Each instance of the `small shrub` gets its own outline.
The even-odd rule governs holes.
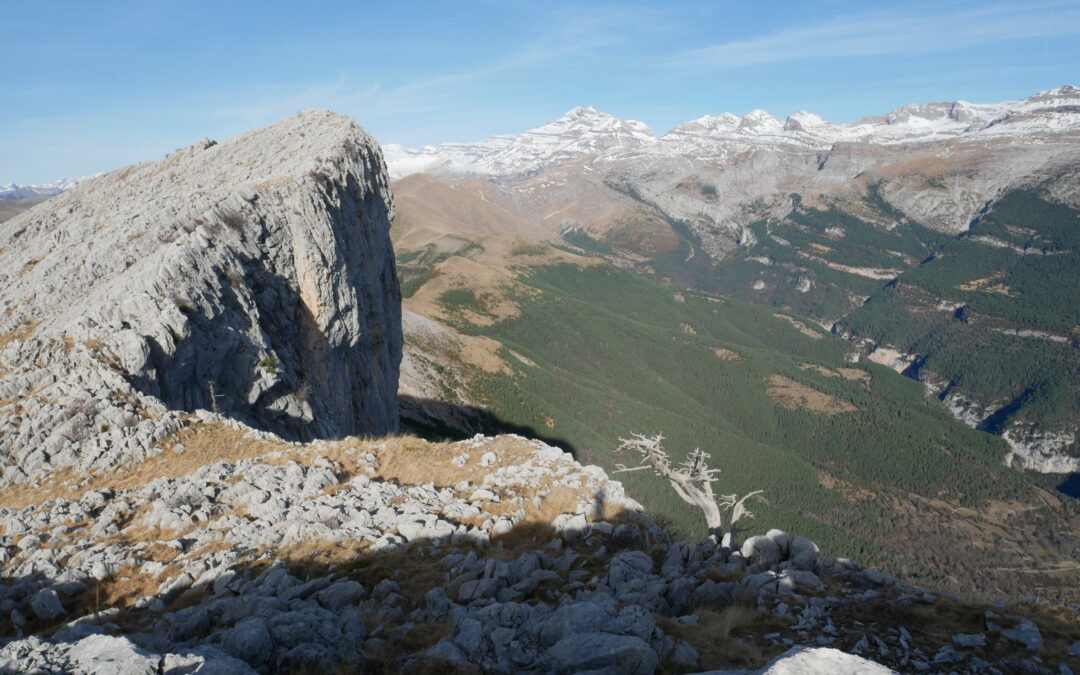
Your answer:
[[[236,232],[242,232],[247,222],[247,218],[240,209],[232,208],[218,210],[215,215],[220,223],[226,227]]]
[[[278,359],[272,357],[268,357],[260,360],[256,365],[266,373],[273,374],[280,372],[280,363]]]
[[[84,398],[74,401],[68,405],[66,410],[67,418],[70,419],[80,414],[84,415],[91,419],[96,413],[96,405],[92,400]]]
[[[548,247],[540,244],[521,244],[512,249],[511,254],[513,256],[534,256],[543,255],[548,251]]]

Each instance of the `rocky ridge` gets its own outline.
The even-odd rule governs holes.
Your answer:
[[[292,444],[202,410],[162,444],[173,463],[149,462],[122,473],[100,474],[89,490],[34,495],[25,506],[0,509],[4,585],[0,589],[5,631],[25,635],[0,647],[0,670],[26,672],[220,672],[288,672],[356,666],[405,672],[575,672],[643,673],[759,665],[772,657],[782,664],[844,663],[842,672],[874,672],[875,662],[907,672],[1011,672],[1016,668],[1068,667],[1080,643],[1075,624],[1033,607],[978,606],[897,584],[888,574],[822,555],[811,541],[775,530],[747,539],[735,552],[722,552],[709,540],[693,545],[671,541],[601,469],[582,466],[558,449],[514,436],[484,437],[437,445],[406,437]]]
[[[390,432],[397,426],[397,373],[401,352],[400,301],[388,231],[393,208],[379,146],[350,118],[324,111],[305,113],[222,143],[203,140],[160,161],[128,167],[87,181],[4,224],[0,234],[0,281],[4,286],[0,331],[0,449],[4,484],[35,480],[68,467],[83,472],[144,460],[157,441],[178,429],[182,412],[204,407],[288,437],[307,438]]]

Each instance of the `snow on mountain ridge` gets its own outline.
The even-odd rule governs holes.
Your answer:
[[[574,108],[556,120],[516,135],[498,135],[478,143],[447,143],[437,147],[427,146],[419,150],[411,150],[395,144],[387,144],[384,148],[392,179],[418,172],[438,174],[442,173],[475,174],[497,177],[517,177],[582,157],[617,150],[630,149],[657,142],[652,130],[642,122],[615,117],[590,106]]]
[[[0,199],[17,199],[46,196],[54,196],[70,189],[79,183],[83,179],[72,179],[64,177],[46,184],[24,185],[13,183],[5,185],[0,185]]]
[[[904,105],[884,114],[843,123],[832,123],[810,112],[799,111],[782,120],[763,110],[754,110],[741,117],[729,113],[705,116],[680,124],[657,139],[645,123],[615,117],[591,107],[576,107],[554,121],[517,135],[496,136],[480,143],[428,146],[418,151],[394,145],[385,146],[392,178],[419,172],[448,175],[472,174],[506,179],[526,176],[547,168],[593,155],[614,155],[633,150],[654,154],[718,159],[753,148],[791,146],[804,149],[827,150],[837,143],[866,143],[887,146],[959,139],[972,140],[1069,132],[1080,133],[1080,88],[1067,85],[1020,100],[986,104],[959,101]]]

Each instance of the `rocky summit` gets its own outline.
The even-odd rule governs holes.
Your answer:
[[[394,431],[397,425],[396,389],[401,351],[400,300],[388,230],[394,210],[380,150],[352,119],[329,112],[308,112],[223,143],[202,140],[163,159],[98,176],[6,223],[0,233],[0,282],[4,288],[0,325],[0,453],[4,483],[35,480],[70,467],[76,474],[145,459],[157,441],[179,428],[183,412],[203,408],[294,439]]]
[[[804,536],[772,529],[722,547],[714,540],[679,542],[601,469],[543,442],[506,434],[436,442],[396,433],[398,374],[403,342],[399,291],[388,229],[394,211],[381,151],[353,121],[331,112],[309,112],[220,144],[203,140],[164,159],[90,179],[0,226],[4,310],[0,318],[0,673],[305,673],[310,672],[701,673],[1073,672],[1080,654],[1080,627],[1069,609],[1036,603],[982,605],[898,583],[890,574],[830,555]],[[415,330],[431,341],[443,334],[417,319]]]

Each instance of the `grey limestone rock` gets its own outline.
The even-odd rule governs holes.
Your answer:
[[[1041,650],[1044,644],[1044,640],[1038,627],[1035,623],[1027,619],[1020,619],[1013,627],[1007,627],[993,617],[991,612],[987,612],[987,627],[991,630],[997,630],[1008,639],[1023,645],[1029,650]]]
[[[250,617],[242,621],[220,638],[222,648],[231,655],[250,663],[262,663],[272,653],[274,646],[274,641],[265,620],[258,617]]]
[[[658,657],[646,642],[637,637],[607,633],[588,632],[573,634],[562,639],[549,650],[549,655],[557,666],[559,672],[570,673],[578,673],[590,670],[610,669],[609,672],[624,673],[628,675],[648,675],[654,672],[658,663]]]
[[[100,175],[6,223],[0,234],[0,279],[7,311],[0,312],[0,333],[17,338],[0,351],[0,398],[24,399],[31,391],[46,399],[0,439],[0,458],[7,467],[3,481],[24,480],[61,467],[104,468],[143,459],[156,441],[179,428],[177,411],[218,410],[229,418],[288,437],[305,438],[385,433],[397,429],[397,378],[402,346],[400,298],[389,234],[393,205],[381,153],[376,143],[350,118],[326,111],[309,111],[224,142],[200,141],[161,160]]]
[[[68,653],[71,664],[71,672],[88,675],[157,675],[160,657],[137,647],[125,638],[102,635],[93,635],[82,639],[73,645]]]
[[[740,551],[743,558],[747,559],[753,562],[759,562],[763,568],[771,567],[779,563],[783,558],[781,548],[777,541],[766,535],[759,535],[748,538],[743,544]]]
[[[44,589],[35,594],[31,600],[31,607],[36,615],[41,619],[48,620],[56,618],[64,614],[64,608],[56,592],[51,589]]]

